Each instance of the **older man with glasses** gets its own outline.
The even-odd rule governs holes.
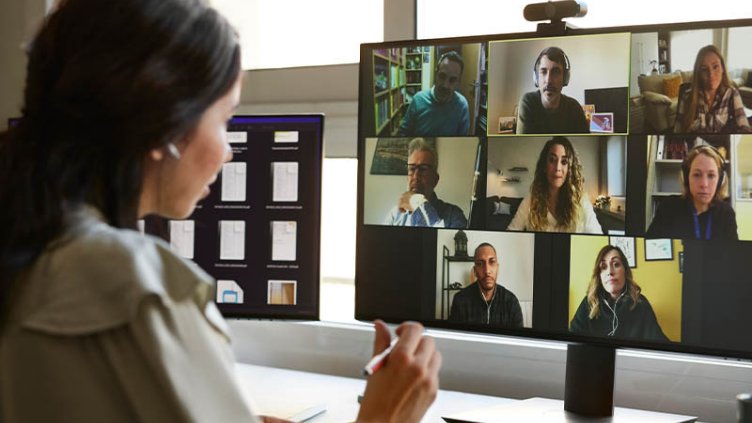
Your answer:
[[[434,190],[439,181],[438,166],[438,155],[435,149],[422,138],[414,138],[408,146],[407,175],[407,190],[401,194],[397,202],[397,206],[390,211],[385,221],[386,225],[401,226],[418,226],[448,228],[467,228],[467,220],[459,207],[441,200],[436,196]]]

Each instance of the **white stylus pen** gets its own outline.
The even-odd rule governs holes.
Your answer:
[[[385,350],[378,354],[373,357],[364,367],[363,372],[365,376],[371,376],[383,366],[384,362],[387,357],[391,352],[393,348],[396,344],[399,338],[395,336],[391,341],[389,346]]]

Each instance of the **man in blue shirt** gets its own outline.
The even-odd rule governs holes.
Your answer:
[[[385,224],[396,226],[420,226],[450,228],[467,228],[467,221],[462,210],[458,206],[439,200],[434,191],[439,179],[437,171],[438,161],[438,156],[434,148],[422,138],[414,138],[408,146],[407,180],[408,184],[407,191],[401,194],[397,202],[397,206],[392,209],[385,220]]]
[[[407,111],[400,124],[398,135],[403,136],[461,136],[468,135],[469,125],[469,113],[468,102],[462,94],[456,91],[460,84],[464,63],[460,55],[452,50],[439,57],[433,88],[416,93],[410,103]]]

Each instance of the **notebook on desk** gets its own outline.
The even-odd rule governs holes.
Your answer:
[[[614,408],[614,416],[607,418],[598,418],[586,417],[565,411],[563,407],[563,401],[543,398],[532,398],[512,403],[486,407],[442,417],[447,423],[485,423],[519,421],[542,422],[586,422],[590,423],[623,422],[657,423],[680,422],[696,422],[696,417],[617,407]]]
[[[307,422],[312,420],[316,417],[326,412],[326,404],[319,404],[307,408],[300,411],[290,416],[285,419],[295,423],[302,423]]]

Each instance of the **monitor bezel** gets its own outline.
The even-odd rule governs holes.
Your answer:
[[[734,19],[730,20],[699,21],[661,24],[635,25],[591,28],[571,28],[562,33],[551,33],[541,34],[536,31],[409,40],[400,40],[361,44],[358,89],[359,94],[358,111],[358,136],[357,140],[358,180],[356,235],[356,259],[355,280],[356,292],[362,280],[361,276],[362,268],[361,261],[366,259],[366,251],[369,245],[364,245],[363,236],[364,228],[372,225],[364,223],[365,143],[366,138],[378,138],[377,134],[371,134],[366,126],[365,116],[373,111],[373,104],[365,102],[371,99],[367,90],[372,89],[369,85],[372,81],[371,70],[366,66],[374,49],[381,49],[439,45],[444,44],[467,44],[509,40],[546,38],[566,36],[610,34],[627,32],[631,34],[664,31],[694,30],[752,26],[752,19]],[[516,329],[452,323],[447,320],[417,318],[413,316],[381,316],[364,313],[359,310],[356,293],[355,319],[361,321],[370,321],[381,319],[391,323],[397,323],[407,320],[418,321],[428,327],[455,331],[506,336],[520,338],[559,341],[567,343],[580,343],[613,348],[625,348],[723,357],[747,360],[752,360],[752,351],[733,350],[696,345],[688,345],[680,343],[665,343],[626,339],[612,339],[559,332],[538,330],[531,328]],[[635,135],[643,136],[658,135],[649,132],[632,133],[628,131],[624,138]],[[410,228],[416,231],[436,231],[432,228]],[[490,137],[486,134],[473,136],[487,141]]]

